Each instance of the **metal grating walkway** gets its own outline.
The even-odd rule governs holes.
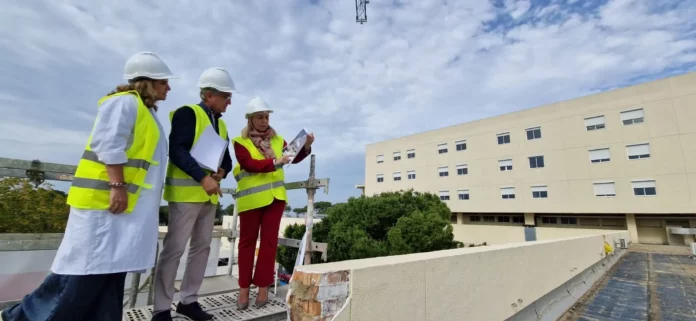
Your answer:
[[[276,297],[271,293],[269,293],[269,302],[261,309],[256,308],[254,304],[257,292],[252,290],[250,296],[250,304],[248,308],[244,310],[238,310],[236,306],[238,292],[233,292],[225,294],[203,297],[199,298],[199,302],[204,310],[214,315],[216,321],[245,321],[249,320],[260,321],[269,321],[286,320],[286,308],[285,299]],[[152,316],[152,306],[147,307],[124,310],[123,321],[150,321]],[[177,315],[172,319],[181,321],[190,319],[172,312],[173,316]],[[172,310],[173,312],[178,302],[174,302]]]
[[[568,321],[696,321],[696,260],[684,255],[657,253],[649,253],[629,252],[586,295],[559,320]]]

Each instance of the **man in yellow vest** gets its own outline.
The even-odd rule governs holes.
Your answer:
[[[234,83],[228,72],[224,68],[214,67],[204,71],[199,78],[198,85],[202,102],[196,105],[185,105],[173,111],[170,116],[172,126],[169,141],[170,145],[169,152],[170,161],[167,168],[164,191],[164,199],[169,202],[169,213],[168,230],[156,269],[155,286],[155,298],[152,321],[172,321],[170,310],[175,290],[174,284],[180,260],[190,237],[190,246],[184,275],[180,290],[180,301],[175,311],[197,321],[211,320],[214,316],[203,311],[198,302],[198,292],[203,280],[209,254],[216,209],[221,193],[219,183],[232,170],[232,161],[229,153],[229,149],[225,150],[221,165],[215,172],[201,167],[189,153],[206,129],[212,127],[222,139],[229,141],[225,122],[220,118],[230,104],[232,93],[236,91]]]

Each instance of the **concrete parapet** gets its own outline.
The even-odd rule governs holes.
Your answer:
[[[539,310],[548,310],[550,315],[559,313],[558,308],[569,303],[558,304],[553,296],[558,291],[572,292],[562,299],[577,298],[586,288],[577,285],[585,280],[593,282],[598,271],[604,272],[605,263],[614,263],[616,258],[607,258],[604,245],[605,241],[614,247],[621,237],[630,241],[628,230],[602,234],[561,239],[470,248],[301,266],[295,269],[288,298],[289,317],[291,321],[328,320],[340,321],[409,320],[417,321],[476,320],[496,321],[511,320],[526,320],[523,315],[532,312],[535,316]]]

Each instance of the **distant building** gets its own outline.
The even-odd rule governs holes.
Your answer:
[[[456,236],[460,241],[497,243],[530,240],[558,235],[581,235],[607,229],[628,230],[634,239],[641,243],[682,244],[694,242],[694,236],[686,229],[673,229],[669,227],[696,228],[696,72],[682,75],[516,112],[367,145],[364,195],[412,188],[437,194],[450,207]]]

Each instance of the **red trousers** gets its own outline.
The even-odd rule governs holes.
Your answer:
[[[252,283],[259,287],[266,287],[272,285],[274,281],[274,270],[275,260],[278,242],[278,236],[281,219],[286,205],[285,201],[275,199],[272,203],[264,207],[239,213],[240,227],[240,238],[238,249],[239,288],[249,288]],[[260,244],[256,266],[254,272],[254,259],[257,240],[260,232]]]

